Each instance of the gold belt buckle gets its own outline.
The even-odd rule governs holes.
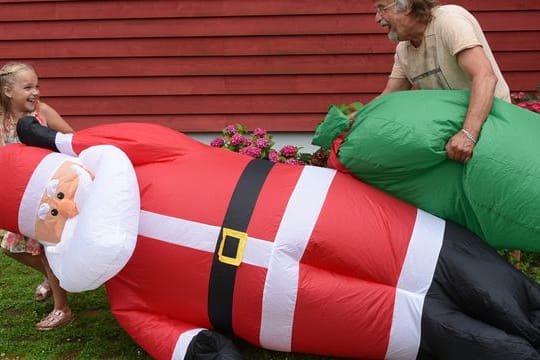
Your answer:
[[[246,243],[247,239],[247,233],[238,231],[231,229],[227,228],[223,228],[222,235],[218,251],[218,258],[220,262],[232,265],[237,267],[241,264],[243,257]],[[238,244],[235,258],[223,254],[224,247],[228,237],[233,238],[238,240]]]

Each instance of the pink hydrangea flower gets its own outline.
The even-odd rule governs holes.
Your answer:
[[[213,139],[210,144],[212,147],[222,147],[226,149],[244,154],[254,158],[266,159],[274,163],[281,162],[285,162],[286,159],[291,159],[286,163],[293,164],[306,164],[303,160],[298,159],[298,154],[300,147],[288,145],[277,151],[273,148],[274,144],[272,137],[265,129],[257,128],[250,134],[246,127],[239,123],[228,125],[222,129],[222,137]]]
[[[236,126],[231,124],[232,125],[225,126],[227,127],[223,130],[229,135],[233,135],[237,133],[237,131]]]
[[[224,139],[220,137],[217,137],[213,139],[210,144],[213,147],[219,147],[217,148],[223,147],[225,143]]]
[[[514,99],[518,100],[520,99],[524,99],[526,97],[526,93],[524,92],[515,92],[511,93],[511,98]]]
[[[249,146],[252,145],[252,139],[249,137],[244,137],[243,141],[243,145],[245,146]]]
[[[231,145],[236,146],[243,145],[244,141],[244,137],[241,134],[237,133],[233,135],[230,140]]]
[[[270,141],[266,138],[257,138],[255,141],[255,145],[260,148],[263,149],[268,148],[270,145]]]
[[[256,128],[253,130],[253,134],[258,137],[264,137],[267,133],[267,131],[261,128]]]
[[[259,158],[261,154],[261,149],[255,146],[249,146],[240,150],[239,153],[250,156],[254,158]]]
[[[269,162],[270,161],[275,163],[279,161],[279,153],[275,150],[271,150],[268,155]]]
[[[287,145],[283,147],[280,152],[283,157],[290,158],[296,156],[297,152],[297,148],[291,145]]]
[[[293,159],[287,159],[283,162],[290,165],[304,165],[304,162],[302,161],[303,160],[297,159],[291,158]]]

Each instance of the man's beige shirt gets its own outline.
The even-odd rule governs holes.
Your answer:
[[[478,21],[465,9],[456,5],[444,5],[433,9],[434,18],[427,26],[422,44],[416,49],[409,41],[403,41],[398,44],[396,49],[394,66],[390,78],[406,78],[416,87],[422,89],[469,89],[471,82],[469,78],[458,65],[456,55],[461,51],[478,46],[482,47],[493,68],[498,80],[495,91],[495,96],[504,100],[510,102],[510,95],[509,88],[503,77]]]

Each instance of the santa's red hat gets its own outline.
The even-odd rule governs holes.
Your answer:
[[[40,202],[43,196],[47,183],[59,167],[67,160],[74,160],[65,154],[55,153],[45,149],[17,144],[10,144],[0,148],[0,168],[2,172],[0,179],[0,205],[0,228],[25,235],[31,237],[35,237],[35,226]]]

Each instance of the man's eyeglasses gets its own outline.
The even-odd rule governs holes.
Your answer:
[[[381,5],[380,5],[376,7],[376,13],[378,13],[380,15],[384,15],[387,10],[392,7],[395,6],[396,2],[395,1],[385,6]]]

